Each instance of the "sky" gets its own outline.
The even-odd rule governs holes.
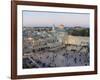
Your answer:
[[[73,27],[78,26],[85,27],[89,27],[89,25],[90,19],[89,21],[90,17],[90,14],[88,13],[76,13],[62,12],[52,12],[38,11],[23,11],[22,15],[23,13],[23,26],[25,27],[44,26],[45,27],[46,26],[50,26],[54,25],[57,26],[61,24],[63,24],[68,27]]]

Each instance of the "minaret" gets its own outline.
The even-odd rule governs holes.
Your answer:
[[[53,32],[55,32],[55,26],[54,24],[52,28]]]

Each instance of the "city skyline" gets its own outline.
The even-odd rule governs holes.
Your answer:
[[[89,27],[90,19],[90,14],[88,13],[76,13],[62,12],[53,12],[39,11],[23,11],[22,15],[23,13],[23,26],[26,27],[43,26],[43,27],[48,26],[53,26],[53,25],[57,26],[61,24],[63,24],[67,27],[73,27],[78,26],[85,27]]]

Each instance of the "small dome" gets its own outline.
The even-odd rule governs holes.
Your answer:
[[[64,29],[64,25],[62,24],[60,24],[59,27],[60,29]]]

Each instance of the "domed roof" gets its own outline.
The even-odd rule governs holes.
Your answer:
[[[56,30],[59,32],[65,32],[64,25],[62,24],[60,24]]]
[[[58,27],[61,29],[64,29],[64,25],[62,24],[61,23]]]

